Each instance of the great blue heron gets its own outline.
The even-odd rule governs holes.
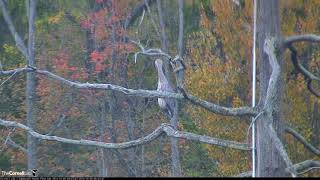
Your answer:
[[[155,62],[155,65],[157,69],[158,75],[158,85],[157,90],[159,91],[170,92],[174,92],[173,88],[172,87],[167,79],[164,74],[163,69],[163,61],[159,59],[158,58]],[[169,116],[171,118],[173,117],[175,106],[175,102],[173,99],[167,98],[158,98],[158,103],[161,109],[163,109]]]

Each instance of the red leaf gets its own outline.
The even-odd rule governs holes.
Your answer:
[[[95,51],[94,50],[91,54],[91,57],[92,61],[97,62],[97,61],[101,61],[103,58],[103,57],[99,52]]]
[[[77,68],[73,66],[71,66],[70,68],[69,66],[69,70],[73,71],[77,70]]]
[[[97,63],[95,66],[95,71],[100,72],[102,71],[104,67],[103,66],[101,63]]]

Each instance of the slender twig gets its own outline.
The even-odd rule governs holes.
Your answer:
[[[290,134],[300,142],[304,145],[304,147],[308,149],[310,151],[316,155],[320,156],[320,150],[316,148],[316,147],[309,143],[307,141],[304,137],[295,130],[293,128],[286,126],[285,129],[286,132]]]
[[[246,141],[248,144],[249,140],[249,134],[250,130],[252,127],[252,126],[255,122],[265,111],[264,109],[260,112],[259,113],[259,114],[253,118],[247,130],[246,137]],[[252,143],[254,143],[253,141]]]
[[[60,117],[58,123],[55,124],[57,125],[52,126],[49,131],[46,135],[50,136],[51,135],[61,126],[64,121],[66,116],[63,114],[62,113],[61,118]]]
[[[15,126],[14,129],[9,132],[5,140],[4,144],[8,143],[6,142],[10,139],[10,135],[13,134],[11,133],[15,131]]]
[[[12,137],[8,137],[6,144],[7,144],[24,152],[27,153],[27,149],[13,141],[11,138]],[[6,139],[4,139],[0,137],[0,139],[4,140]]]
[[[139,23],[139,27],[141,25],[144,19],[145,14],[145,10],[143,10],[143,13]]]
[[[16,71],[12,74],[5,80],[0,84],[0,87],[6,82],[12,78],[16,73],[17,75],[17,71]]]

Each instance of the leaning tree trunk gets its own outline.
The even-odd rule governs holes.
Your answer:
[[[27,58],[27,62],[29,66],[35,67],[35,20],[36,8],[36,4],[35,0],[28,0],[27,5],[27,7],[28,11],[27,11],[29,22],[29,32],[28,47],[28,51],[29,57]],[[29,128],[35,129],[36,125],[34,112],[35,90],[35,85],[36,87],[35,80],[35,73],[31,72],[27,73],[26,91],[26,95],[27,117],[27,124]],[[27,142],[28,148],[28,154],[27,152],[28,160],[28,168],[29,170],[33,170],[37,168],[37,139],[28,134]]]
[[[284,83],[280,83],[276,91],[275,100],[273,106],[272,116],[262,115],[256,121],[257,132],[256,136],[257,168],[257,177],[276,176],[283,176],[287,175],[285,171],[286,165],[282,158],[277,150],[275,143],[270,135],[268,126],[271,122],[280,140],[282,139],[283,130],[281,105],[283,94],[283,88],[281,85]],[[279,8],[279,0],[257,0],[257,28],[259,55],[260,86],[260,97],[258,107],[261,110],[266,107],[267,90],[269,85],[269,81],[271,70],[267,54],[263,50],[264,43],[267,36],[275,37],[277,40],[281,40]],[[283,51],[280,50],[276,57],[280,65],[280,82],[282,81],[283,63]]]

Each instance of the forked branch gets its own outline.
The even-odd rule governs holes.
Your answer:
[[[26,131],[31,135],[36,138],[44,140],[61,142],[63,143],[80,145],[100,147],[104,148],[115,149],[123,149],[132,147],[148,143],[154,140],[164,133],[169,137],[184,139],[188,140],[201,142],[209,144],[241,150],[249,151],[250,147],[246,143],[242,143],[215,138],[207,136],[194,134],[189,132],[177,131],[170,125],[164,123],[162,124],[152,132],[146,136],[138,139],[126,142],[120,143],[106,143],[97,141],[87,140],[77,140],[60,137],[56,136],[44,135],[37,132],[25,125],[17,122],[0,119],[0,125],[7,127],[13,127],[22,129]]]

